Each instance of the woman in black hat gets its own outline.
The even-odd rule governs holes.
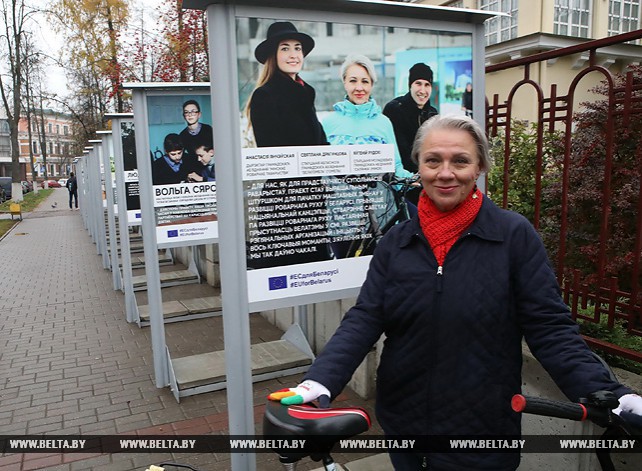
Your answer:
[[[326,136],[316,114],[314,104],[315,90],[298,76],[305,58],[314,46],[314,40],[306,34],[300,32],[289,22],[275,22],[268,28],[267,39],[255,48],[255,58],[264,65],[258,80],[257,85],[246,106],[246,113],[258,147],[327,145]],[[282,234],[291,234],[295,247],[290,247],[286,250],[274,250],[269,256],[263,248],[269,245],[254,237],[248,241],[248,266],[252,268],[262,268],[322,261],[330,258],[327,241],[313,231],[302,232],[292,217],[282,216],[272,211],[260,211],[265,215],[270,214],[269,218],[256,221],[257,233],[268,233],[278,227]],[[311,198],[294,209],[304,212],[313,205],[320,213],[325,210],[325,191],[320,177],[300,177],[294,186],[292,181],[268,180],[265,185],[285,188],[284,194],[277,197],[288,201],[300,194],[296,187],[306,187]],[[259,208],[271,208],[276,202],[271,196],[261,197]]]
[[[314,40],[309,35],[299,32],[291,22],[276,22],[269,26],[266,39],[255,48],[255,57],[263,66],[255,89],[246,106],[246,112],[258,147],[313,145],[327,144],[326,136],[318,120],[314,106],[315,90],[298,76],[305,58],[314,47]]]

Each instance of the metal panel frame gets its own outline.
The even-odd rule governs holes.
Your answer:
[[[381,1],[371,2],[360,0],[333,0],[296,2],[292,0],[243,1],[227,0],[185,0],[182,7],[206,9],[208,21],[211,81],[216,84],[211,93],[213,117],[236,116],[238,109],[238,98],[236,35],[236,18],[240,16],[257,16],[269,18],[286,18],[327,22],[346,22],[472,33],[473,66],[479,73],[474,74],[474,89],[484,90],[483,58],[484,46],[483,22],[495,13],[458,9],[449,9]],[[245,239],[243,220],[237,216],[243,213],[243,202],[241,164],[238,158],[241,154],[240,133],[240,124],[237,119],[220,119],[214,130],[214,140],[217,146],[218,199],[226,203],[219,208],[219,239],[223,297],[224,330],[227,360],[229,434],[251,435],[254,431],[251,367],[245,248],[238,242]],[[232,470],[255,471],[256,463],[252,453],[232,454]],[[477,93],[474,102],[474,114],[478,120],[484,115],[482,94]]]
[[[105,191],[107,206],[106,251],[109,257],[112,276],[112,282],[114,290],[122,290],[123,287],[118,257],[118,240],[116,228],[115,213],[115,207],[116,203],[114,193],[115,183],[112,177],[110,156],[113,156],[113,140],[112,131],[97,131],[97,135],[102,137],[101,153],[104,172]]]
[[[117,217],[118,223],[120,254],[121,265],[118,267],[121,272],[123,289],[125,298],[126,320],[130,323],[134,321],[137,312],[136,301],[133,289],[132,280],[132,259],[130,250],[129,231],[129,226],[127,216],[127,210],[126,191],[124,177],[124,165],[122,144],[121,123],[126,122],[133,122],[133,114],[115,114],[104,116],[112,121],[112,142],[116,172],[115,176],[117,196],[119,200]]]

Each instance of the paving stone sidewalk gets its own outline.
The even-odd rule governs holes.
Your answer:
[[[179,405],[168,388],[159,389],[154,386],[150,330],[125,322],[124,294],[113,290],[110,273],[103,268],[95,246],[83,225],[80,211],[68,210],[66,189],[57,189],[37,210],[24,215],[23,219],[0,243],[0,435],[107,434],[225,434],[228,422],[225,390],[183,398]],[[53,454],[28,453],[0,455],[0,469],[7,471],[40,470],[62,471],[91,470],[144,470],[151,464],[171,460],[214,471],[231,469],[229,454]],[[199,343],[203,349],[222,340],[221,319],[208,318],[165,325],[168,345]],[[289,377],[254,384],[255,407],[258,431],[267,393],[298,381],[300,377]],[[274,340],[282,333],[258,316],[252,316],[252,339]],[[257,470],[280,470],[275,454],[257,454]],[[372,411],[372,404],[360,400],[348,390],[340,399],[342,404],[362,405]],[[305,470],[318,468],[319,464],[307,460],[298,469]],[[359,457],[337,456],[344,462]]]

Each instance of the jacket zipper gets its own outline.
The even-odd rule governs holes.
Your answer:
[[[438,265],[436,272],[436,291],[437,295],[435,298],[433,305],[433,310],[435,313],[440,311],[441,305],[441,294],[443,290],[443,265]],[[439,335],[438,331],[439,329],[438,316],[436,316],[437,322],[434,329],[431,332],[431,338],[429,342],[430,345],[434,345],[434,339]],[[427,391],[430,391],[433,380],[433,374],[432,361],[429,367]],[[421,469],[428,469],[429,465],[429,457],[424,454],[421,464]],[[466,232],[457,240],[451,249],[460,242],[463,238],[470,236],[471,232]],[[431,248],[423,235],[416,234]],[[431,413],[427,412],[427,419],[429,422]],[[434,360],[437,360],[437,352],[434,352]]]

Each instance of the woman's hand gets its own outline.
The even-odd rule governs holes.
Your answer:
[[[637,415],[642,416],[642,397],[636,394],[625,394],[619,398],[619,406],[612,411],[619,416],[620,412],[629,412]]]
[[[294,388],[286,388],[270,394],[268,395],[268,399],[275,401],[279,401],[283,404],[288,405],[293,405],[307,403],[319,399],[321,407],[328,407],[329,405],[330,393],[326,387],[315,381],[311,380],[306,380]]]

